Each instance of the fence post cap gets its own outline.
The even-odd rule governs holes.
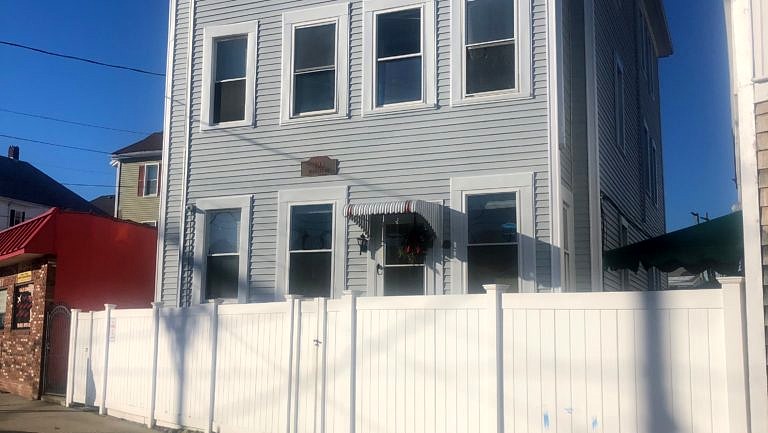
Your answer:
[[[353,297],[354,298],[361,296],[363,293],[363,291],[357,290],[344,290],[341,295],[345,298]]]
[[[298,299],[302,299],[303,297],[302,295],[292,294],[285,294],[285,299],[289,301],[291,300]]]
[[[733,276],[729,277],[721,276],[716,279],[721,283],[721,286],[740,286],[745,282],[745,278],[741,276]]]
[[[112,310],[116,308],[116,305],[114,304],[104,304],[105,308],[105,310]]]
[[[155,302],[151,302],[152,309],[153,308],[159,308],[163,307],[164,303],[161,301],[157,301]]]

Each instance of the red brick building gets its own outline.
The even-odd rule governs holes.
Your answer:
[[[103,309],[105,303],[115,304],[120,308],[148,307],[154,297],[156,230],[152,227],[95,215],[61,210],[54,208],[34,219],[0,232],[0,353],[0,390],[31,398],[38,398],[42,392],[63,393],[66,386],[66,369],[69,327],[69,310],[73,308],[88,310]]]

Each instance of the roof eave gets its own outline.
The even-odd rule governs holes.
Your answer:
[[[665,9],[661,0],[646,0],[645,4],[650,26],[653,34],[654,42],[657,52],[657,56],[661,58],[671,56],[674,51],[671,36],[669,29],[669,25]]]
[[[144,151],[125,153],[118,154],[116,153],[111,155],[112,160],[119,161],[128,159],[145,158],[154,158],[161,159],[162,155],[162,151],[160,149],[155,151]]]

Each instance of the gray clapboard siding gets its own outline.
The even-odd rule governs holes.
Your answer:
[[[444,201],[449,207],[450,177],[519,172],[535,172],[535,232],[537,240],[537,275],[539,287],[549,287],[550,259],[549,249],[550,231],[547,83],[546,2],[534,0],[532,11],[533,99],[454,107],[450,106],[450,1],[436,1],[437,108],[361,117],[362,79],[362,1],[351,1],[350,32],[350,119],[279,125],[281,50],[281,13],[327,3],[323,1],[197,1],[193,45],[188,203],[204,197],[253,194],[253,209],[250,277],[252,301],[269,298],[274,290],[278,190],[348,184],[350,202],[413,198]],[[202,69],[202,39],[204,26],[248,21],[259,20],[256,87],[256,127],[199,131]],[[163,278],[163,299],[177,299],[178,258],[185,123],[183,106],[172,111],[171,146]],[[187,57],[188,3],[178,0],[173,97],[184,101]],[[361,230],[349,223],[346,282],[350,289],[365,290],[368,281],[366,256],[358,254],[356,239]],[[340,159],[340,175],[320,178],[300,178],[300,161],[314,155],[326,155]],[[449,288],[450,278],[448,257],[443,259],[443,278]]]
[[[598,93],[598,129],[600,156],[600,188],[618,207],[617,212],[629,221],[631,242],[664,233],[664,204],[650,205],[646,197],[643,179],[644,167],[644,147],[640,140],[643,118],[648,119],[650,135],[656,138],[660,162],[661,148],[661,138],[658,126],[659,103],[647,99],[647,85],[642,79],[639,66],[637,1],[621,2],[621,7],[617,9],[615,0],[595,0],[595,20]],[[626,150],[622,151],[615,140],[614,103],[614,79],[615,57],[617,53],[623,64],[625,87],[625,112]],[[603,202],[603,232],[605,237],[618,232],[618,218],[610,217],[608,209],[612,206]],[[618,289],[616,273],[604,272],[605,289]],[[633,288],[643,289],[647,286],[644,275],[632,279]],[[659,161],[657,167],[660,202],[663,195],[662,167]],[[609,249],[619,245],[611,239],[604,239],[604,248]],[[657,128],[650,128],[653,123]]]

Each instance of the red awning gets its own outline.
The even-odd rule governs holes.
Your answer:
[[[54,238],[53,221],[57,211],[56,207],[37,217],[7,229],[0,231],[0,267],[18,262],[25,256],[39,256],[54,253]]]

